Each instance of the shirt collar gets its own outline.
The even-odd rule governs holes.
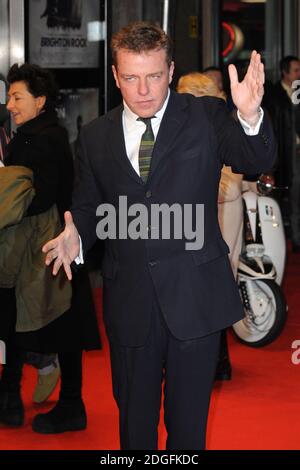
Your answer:
[[[126,121],[132,121],[136,122],[139,116],[137,114],[133,113],[124,100],[123,99],[124,111],[124,116]],[[167,106],[170,96],[170,89],[168,89],[168,93],[163,105],[161,109],[155,113],[155,117],[159,119],[161,121]]]

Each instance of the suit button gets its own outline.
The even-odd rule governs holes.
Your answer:
[[[146,193],[146,198],[149,198],[147,199],[151,198],[152,194],[152,193],[149,189]]]
[[[150,267],[154,267],[159,263],[156,261],[150,261],[149,264]]]

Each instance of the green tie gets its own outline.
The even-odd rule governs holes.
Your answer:
[[[147,180],[150,169],[151,159],[155,141],[154,135],[151,124],[151,118],[138,118],[138,120],[144,122],[146,126],[146,129],[142,136],[139,151],[139,164],[140,176],[145,184]]]

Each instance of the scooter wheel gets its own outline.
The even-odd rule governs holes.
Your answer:
[[[265,346],[273,342],[279,336],[283,329],[287,318],[287,304],[283,293],[281,289],[274,280],[261,279],[257,280],[241,281],[239,287],[245,311],[245,318],[233,325],[233,331],[240,342],[250,347],[257,348]]]

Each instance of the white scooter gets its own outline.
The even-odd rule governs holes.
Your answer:
[[[232,326],[237,337],[242,343],[252,347],[262,347],[274,341],[282,331],[287,317],[287,308],[285,298],[280,286],[283,278],[286,254],[286,242],[282,217],[278,203],[268,195],[274,187],[269,177],[263,175],[254,187],[255,183],[243,183],[244,217],[244,235],[242,251],[239,263],[237,279],[245,312],[245,318]]]

